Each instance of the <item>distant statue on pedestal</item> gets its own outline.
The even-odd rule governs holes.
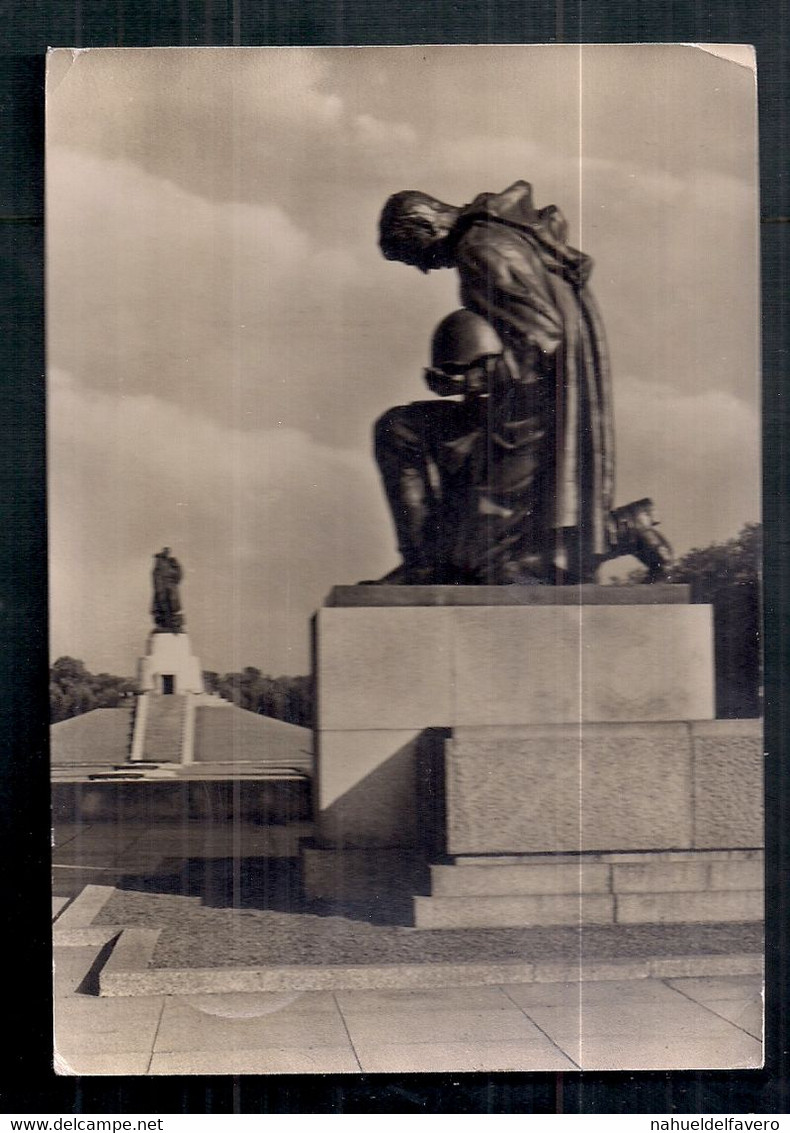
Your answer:
[[[384,256],[422,270],[457,268],[463,309],[442,320],[434,335],[427,386],[442,398],[461,395],[456,401],[415,403],[390,410],[376,424],[376,451],[404,562],[380,582],[392,584],[568,584],[593,582],[600,563],[621,554],[633,554],[648,567],[647,582],[665,579],[672,555],[668,542],[657,533],[649,499],[613,509],[614,461],[613,419],[607,351],[601,319],[587,283],[593,265],[589,257],[567,244],[567,224],[556,207],[533,208],[531,186],[521,180],[500,194],[484,193],[460,209],[415,191],[397,193],[387,201],[380,220],[380,247]]]
[[[152,574],[153,588],[153,598],[151,610],[157,632],[180,634],[183,628],[184,619],[182,614],[178,587],[182,577],[182,570],[176,558],[171,555],[169,547],[164,547],[154,558],[154,565]]]

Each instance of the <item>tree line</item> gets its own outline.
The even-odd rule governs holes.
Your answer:
[[[137,690],[136,682],[128,678],[104,673],[94,674],[88,671],[83,662],[68,656],[64,656],[57,659],[50,668],[50,720],[54,723],[100,708],[115,708],[129,702]]]
[[[224,674],[208,671],[203,673],[206,690],[218,694],[238,707],[303,727],[311,727],[313,716],[312,680],[306,676],[291,676],[270,677],[254,667],[246,667],[243,671]],[[57,659],[50,668],[50,720],[54,723],[100,708],[117,708],[129,703],[139,690],[137,682],[130,678],[90,672],[82,661],[66,656]]]
[[[206,690],[218,694],[240,708],[303,727],[313,727],[313,683],[309,676],[286,676],[272,677],[251,666],[246,666],[243,671],[221,675],[210,670],[203,673]]]
[[[746,718],[761,716],[763,694],[761,604],[762,531],[761,524],[751,523],[744,526],[736,538],[701,549],[693,549],[680,559],[673,573],[673,581],[690,583],[692,603],[712,603],[714,612],[714,647],[717,717]]]

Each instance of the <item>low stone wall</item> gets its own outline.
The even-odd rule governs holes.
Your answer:
[[[265,823],[303,822],[311,817],[310,781],[299,775],[244,780],[230,774],[223,779],[125,781],[121,779],[56,781],[52,785],[52,811],[54,823],[137,823],[153,821],[176,822],[196,819],[214,823],[230,823],[243,820]]]

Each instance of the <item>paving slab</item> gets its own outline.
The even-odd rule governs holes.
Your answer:
[[[67,823],[56,822],[53,832],[54,853],[66,852],[75,847],[87,849],[102,848],[111,853],[124,849],[138,840],[142,832],[149,828],[140,824],[96,823],[83,822]]]
[[[731,1023],[700,1005],[692,1004],[678,996],[676,1001],[657,1001],[622,1003],[616,1001],[573,1004],[545,1006],[532,1005],[524,1007],[524,1011],[542,1030],[553,1037],[575,1035],[586,1037],[602,1035],[672,1035],[679,1039],[701,1036],[728,1035],[734,1030]]]
[[[59,1055],[68,1061],[79,1053],[117,1053],[151,1051],[165,1001],[158,996],[123,1001],[87,996],[76,996],[65,1000],[57,1000],[55,1006],[55,1044]]]
[[[553,1037],[564,1053],[585,1070],[634,1070],[735,1069],[758,1068],[763,1065],[761,1043],[733,1027],[730,1034],[711,1037],[676,1036],[673,1032],[663,1037],[646,1037],[644,1033],[590,1036],[582,1042],[577,1035]]]
[[[701,998],[711,991],[720,997],[706,1006],[664,981],[649,979],[551,985],[461,986],[427,990],[383,988],[369,990],[203,994],[170,998],[103,1000],[69,991],[58,1000],[58,1074],[245,1074],[389,1072],[540,1071],[587,1069],[729,1068],[761,1065],[761,1049],[754,1015],[761,978],[752,977],[677,982]],[[95,949],[60,949],[76,978],[93,963]]]
[[[61,1056],[56,1057],[54,1064],[55,1073],[60,1076],[134,1076],[145,1075],[148,1071],[151,1055],[147,1052],[99,1053],[80,1052],[72,1055],[67,1059]]]
[[[651,961],[649,956],[637,959],[591,959],[585,956],[574,960],[537,962],[535,966],[535,981],[552,983],[565,982],[621,980],[639,980],[648,978],[651,973]],[[703,956],[693,957],[698,962],[702,961]]]
[[[699,956],[663,956],[650,959],[650,975],[659,978],[730,976],[746,976],[754,974],[762,975],[764,967],[764,959],[762,953],[732,953],[707,956],[705,966],[698,964]]]
[[[535,1041],[449,1042],[404,1043],[375,1045],[355,1044],[362,1071],[370,1073],[457,1072],[507,1071],[516,1072],[576,1070],[578,1065],[549,1041],[544,1039]]]
[[[112,924],[109,920],[99,924],[93,923],[115,891],[111,885],[86,884],[82,887],[53,924],[52,940],[55,946],[85,947],[90,946],[101,947],[108,943],[122,931],[122,926]]]
[[[70,898],[66,896],[60,896],[52,895],[52,920],[55,921],[69,903]]]
[[[54,972],[53,990],[56,997],[62,997],[75,994],[95,962],[98,954],[98,947],[94,944],[79,946],[55,946],[53,964]]]
[[[284,1049],[277,1047],[265,1047],[249,1050],[240,1049],[221,1051],[217,1050],[170,1053],[155,1053],[151,1060],[149,1074],[154,1075],[256,1074],[360,1073],[360,1064],[349,1043],[338,1046]]]
[[[421,1010],[454,1010],[496,1009],[511,1006],[512,1002],[500,986],[468,986],[440,988],[405,989],[398,988],[345,991],[334,992],[335,999],[341,1010],[355,1013]]]
[[[115,890],[112,886],[87,885],[82,891],[60,915],[57,922],[56,933],[66,929],[81,928],[90,926],[98,914],[114,894]]]
[[[232,1020],[258,1019],[286,1012],[289,1016],[304,1015],[313,1016],[320,1013],[333,1013],[338,1009],[333,992],[295,991],[291,992],[235,993],[193,995],[181,997],[181,1002],[187,1006],[206,1015]]]
[[[120,851],[111,841],[104,845],[96,841],[87,842],[80,839],[74,839],[55,851],[53,857],[53,864],[57,866],[89,866],[109,868],[114,866],[119,857]]]
[[[491,1042],[506,1040],[539,1041],[542,1037],[540,1029],[518,1009],[506,1003],[499,1009],[450,1010],[435,1008],[428,1011],[414,1009],[402,1011],[357,1012],[346,1006],[342,1013],[352,1042],[358,1049],[358,1044],[377,1045],[398,1043]]]
[[[701,1001],[727,999],[739,999],[746,995],[757,993],[762,989],[762,980],[752,975],[733,975],[726,978],[706,977],[695,977],[671,979],[667,981],[670,986],[688,996]]]
[[[506,985],[501,989],[512,1001],[529,1012],[531,1006],[579,1006],[604,1002],[616,1002],[622,1004],[637,1003],[668,1002],[672,1003],[680,1001],[678,993],[662,981],[645,978],[632,980],[585,981],[558,983],[541,983]]]
[[[706,1006],[717,1015],[729,1021],[755,1038],[762,1040],[764,1024],[764,1014],[762,1001],[753,999],[746,1001],[728,999],[720,1000],[706,1001]]]
[[[286,1011],[254,1017],[241,1017],[231,1018],[207,1013],[182,1000],[170,1000],[166,1002],[154,1045],[155,1052],[220,1051],[231,1049],[284,1048],[308,1049],[317,1046],[339,1047],[347,1043],[348,1037],[338,1009],[317,1011],[307,1014],[293,1014]]]
[[[81,928],[57,930],[53,933],[53,944],[63,947],[71,946],[80,947],[92,945],[98,947],[102,947],[118,936],[121,931],[121,926],[107,925],[100,925]]]

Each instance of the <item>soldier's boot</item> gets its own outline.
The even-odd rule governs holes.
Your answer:
[[[444,581],[437,569],[437,525],[435,515],[435,496],[426,471],[412,463],[399,464],[400,456],[396,453],[395,458],[380,446],[377,454],[383,475],[385,489],[395,525],[402,563],[380,579],[360,581],[359,585],[429,585]]]
[[[434,572],[431,568],[423,565],[410,565],[404,561],[379,579],[361,580],[358,585],[384,586],[395,585],[427,585],[434,584],[436,580]]]

